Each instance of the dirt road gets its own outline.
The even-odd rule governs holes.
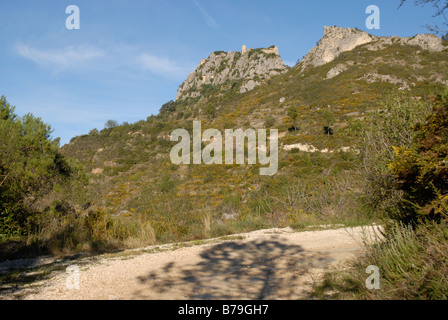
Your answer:
[[[181,246],[160,246],[138,251],[130,251],[114,256],[106,256],[80,259],[64,263],[63,267],[35,283],[30,287],[16,288],[2,297],[4,299],[93,299],[97,300],[110,299],[165,299],[170,300],[189,299],[307,299],[313,285],[322,277],[323,269],[331,265],[342,264],[351,258],[362,253],[360,242],[363,234],[372,232],[372,228],[357,227],[332,230],[301,232],[295,232],[290,229],[270,229],[239,235],[226,240],[212,240],[205,244],[185,244]],[[79,273],[67,273],[66,267],[72,265],[71,271],[79,269]],[[79,280],[79,288],[76,288],[76,276]]]

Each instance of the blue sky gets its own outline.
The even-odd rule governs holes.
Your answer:
[[[415,7],[412,0],[398,10],[400,0],[311,0],[165,0],[0,0],[0,63],[2,74],[0,78],[0,95],[5,95],[10,103],[16,106],[16,113],[20,115],[30,112],[41,118],[54,129],[53,137],[61,137],[61,145],[69,142],[72,137],[87,133],[94,128],[102,129],[107,120],[134,122],[157,113],[163,103],[175,99],[178,87],[201,60],[215,50],[240,51],[243,44],[250,48],[277,46],[285,63],[292,65],[309,51],[323,35],[323,26],[355,27],[380,36],[409,36],[429,32],[424,26],[441,21],[432,17],[434,10],[430,7]],[[368,5],[377,5],[381,10],[381,30],[367,30],[365,24],[368,16],[365,12]],[[80,8],[80,30],[66,29],[66,8],[71,4]]]

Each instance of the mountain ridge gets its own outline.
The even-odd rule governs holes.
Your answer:
[[[262,82],[271,78],[288,72],[291,68],[285,65],[280,56],[278,47],[274,45],[268,48],[248,49],[244,44],[241,51],[216,51],[210,54],[208,58],[202,59],[196,69],[190,73],[186,80],[180,85],[176,97],[176,101],[181,100],[194,99],[200,97],[203,89],[211,86],[215,88],[230,82],[232,89],[237,84],[239,93],[246,93],[261,85]],[[322,66],[332,62],[344,52],[349,52],[362,45],[366,45],[368,50],[375,51],[382,50],[392,45],[412,46],[429,52],[440,52],[448,48],[441,38],[432,34],[418,34],[412,37],[386,36],[375,36],[356,28],[343,28],[336,26],[324,26],[324,35],[310,51],[293,68],[301,69],[301,75],[307,68]],[[347,70],[347,65],[338,67],[329,74],[327,80]],[[370,79],[375,78],[377,75],[369,75]],[[402,88],[408,88],[405,83]],[[228,90],[228,86],[222,89]],[[396,83],[400,81],[393,79]]]
[[[324,36],[318,42],[316,46],[312,48],[309,52],[299,64],[304,69],[309,66],[318,66],[323,65],[332,61],[344,52],[350,51],[361,45],[370,43],[369,50],[377,50],[381,48],[385,45],[389,45],[393,43],[398,43],[403,45],[420,46],[423,50],[434,51],[441,51],[445,49],[442,39],[432,34],[419,34],[412,37],[400,37],[396,36],[384,37],[375,36],[367,33],[356,28],[343,28],[335,26],[324,26]]]

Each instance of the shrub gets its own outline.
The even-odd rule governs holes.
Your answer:
[[[175,186],[175,182],[172,179],[170,174],[169,173],[165,173],[162,178],[159,187],[161,192],[164,193],[168,193],[173,191]]]
[[[272,115],[268,115],[265,119],[264,124],[266,128],[271,128],[275,125],[276,121],[274,117]]]
[[[287,114],[288,116],[291,120],[294,128],[296,128],[297,124],[297,120],[299,115],[297,108],[298,107],[292,106],[290,106],[287,110]]]
[[[72,169],[64,158],[59,152],[59,139],[51,139],[52,130],[50,126],[44,123],[41,119],[29,114],[18,118],[14,113],[14,108],[7,102],[5,97],[1,97],[0,102],[0,222],[0,230],[2,234],[9,234],[26,233],[27,222],[37,209],[40,197],[51,192],[56,184],[65,182],[71,177]]]
[[[423,122],[431,110],[431,105],[427,103],[418,102],[407,96],[397,96],[387,98],[384,102],[380,103],[379,110],[372,113],[365,125],[364,136],[364,140],[362,150],[362,168],[364,179],[364,198],[367,204],[371,207],[373,211],[381,213],[387,212],[391,215],[395,215],[403,195],[401,191],[396,188],[396,180],[392,174],[388,166],[391,161],[393,161],[395,153],[392,147],[407,147],[411,144],[414,133],[414,127],[419,123]]]
[[[416,135],[410,147],[395,147],[395,156],[393,161],[388,165],[392,173],[396,178],[399,190],[403,191],[404,195],[403,199],[400,203],[400,211],[396,218],[405,222],[414,222],[423,218],[434,219],[438,220],[444,217],[448,217],[448,101],[439,99],[432,114],[428,118],[425,124],[416,126]]]
[[[160,114],[169,113],[175,112],[176,110],[176,103],[172,100],[171,100],[163,105],[162,106],[160,110]]]
[[[89,132],[90,137],[91,136],[97,136],[99,135],[99,131],[95,128],[93,129]]]
[[[446,221],[440,224],[432,223],[428,225],[421,225],[415,230],[402,224],[396,224],[391,226],[386,238],[381,241],[382,236],[378,234],[375,241],[365,240],[366,256],[354,262],[352,266],[342,271],[335,270],[326,274],[323,282],[315,288],[315,294],[321,298],[358,299],[387,300],[446,300],[448,289],[448,226]],[[380,273],[380,290],[368,290],[366,286],[366,267],[370,265],[378,266]]]
[[[212,103],[208,103],[205,107],[204,109],[205,113],[213,119],[214,117],[215,119],[216,111],[216,110],[213,104]]]
[[[105,128],[108,129],[114,128],[119,126],[119,123],[115,120],[108,120],[105,124]]]

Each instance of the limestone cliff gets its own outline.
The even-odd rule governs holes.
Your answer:
[[[207,85],[217,86],[225,83],[229,81],[242,80],[240,91],[242,93],[252,90],[259,85],[261,80],[287,72],[289,68],[284,64],[279,54],[278,48],[274,46],[264,49],[249,49],[243,46],[241,52],[227,52],[220,51],[212,53],[208,58],[202,60],[194,72],[190,73],[185,82],[179,88],[177,95],[177,99],[185,99],[191,97],[193,98],[199,96],[202,86]]]

